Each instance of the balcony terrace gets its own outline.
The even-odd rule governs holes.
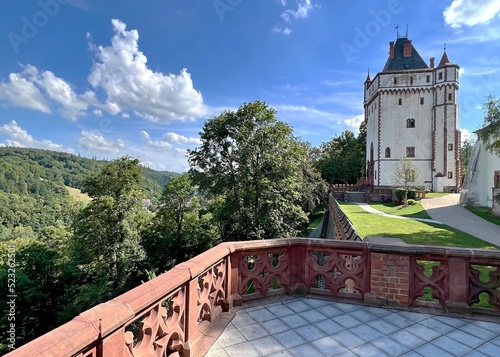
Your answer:
[[[119,356],[202,356],[213,344],[209,356],[246,355],[318,356],[339,353],[362,356],[375,355],[447,355],[500,355],[500,251],[410,245],[391,239],[372,237],[361,241],[349,241],[297,238],[228,243],[221,244],[112,300],[88,310],[64,325],[9,353],[9,357],[32,356],[76,356],[80,357]],[[426,289],[432,291],[430,301],[420,300]],[[481,265],[490,270],[488,277],[480,276]],[[433,265],[431,274],[423,269],[425,261]],[[487,302],[486,307],[475,306],[481,296]]]

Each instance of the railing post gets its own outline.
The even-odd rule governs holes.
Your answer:
[[[468,263],[467,259],[456,257],[448,259],[449,273],[449,285],[448,289],[449,297],[445,304],[447,311],[454,313],[465,314],[470,314],[472,310],[468,303],[468,290],[469,285],[468,272]]]
[[[306,273],[305,269],[306,265],[306,247],[301,244],[293,244],[288,247],[289,255],[288,275],[290,278],[290,289],[289,293],[293,295],[306,295],[308,290],[305,284],[306,278]]]

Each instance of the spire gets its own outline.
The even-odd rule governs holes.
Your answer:
[[[445,65],[450,65],[452,64],[449,59],[446,52],[446,44],[444,44],[444,52],[439,64],[438,67],[447,66]]]
[[[369,69],[368,70],[367,76],[365,82],[366,83],[368,83],[372,81],[370,76]]]

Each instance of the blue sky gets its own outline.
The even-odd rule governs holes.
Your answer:
[[[372,76],[382,70],[388,55],[388,42],[396,39],[396,25],[401,36],[406,33],[427,63],[432,56],[439,62],[445,42],[450,61],[461,66],[461,79],[459,95],[460,127],[466,133],[476,129],[482,124],[484,96],[491,94],[500,97],[500,0],[378,1],[270,0],[2,0],[0,7],[0,145],[42,148],[110,159],[128,154],[141,160],[147,166],[161,170],[185,171],[188,167],[184,151],[197,146],[204,121],[217,115],[224,109],[235,109],[246,101],[264,100],[278,111],[278,118],[292,125],[296,135],[316,146],[347,130],[357,132],[363,113],[363,85],[368,68]]]

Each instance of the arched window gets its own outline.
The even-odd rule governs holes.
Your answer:
[[[408,129],[409,128],[415,128],[415,119],[411,118],[408,118],[406,124]]]
[[[389,147],[388,146],[385,150],[385,156],[386,158],[390,158],[391,156],[391,152]]]
[[[370,161],[373,161],[374,159],[374,148],[373,143],[372,141],[370,148]]]

